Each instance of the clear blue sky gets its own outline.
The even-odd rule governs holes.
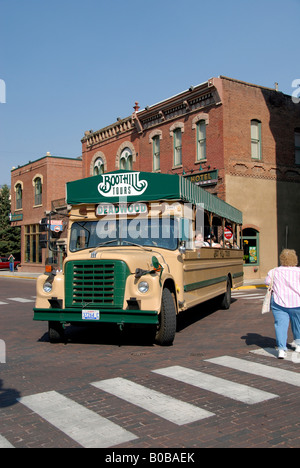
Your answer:
[[[136,100],[144,108],[205,81],[214,76],[223,75],[269,87],[278,82],[280,91],[292,95],[292,80],[300,79],[299,48],[300,0],[184,0],[125,0],[0,0],[0,79],[6,83],[6,103],[0,103],[0,184],[10,184],[10,173],[12,166],[22,165],[45,155],[48,150],[54,156],[76,157],[81,155],[81,140],[86,130],[99,129],[131,114]]]

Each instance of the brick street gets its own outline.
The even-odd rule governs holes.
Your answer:
[[[107,447],[122,448],[166,448],[267,447],[300,447],[299,388],[300,363],[290,350],[291,360],[278,360],[272,354],[275,344],[272,314],[260,315],[263,289],[240,290],[233,296],[230,311],[218,310],[213,300],[186,313],[179,319],[179,329],[172,347],[160,347],[153,344],[141,329],[124,330],[121,334],[115,327],[97,327],[91,328],[67,327],[65,343],[49,344],[47,323],[32,321],[36,281],[17,278],[0,277],[0,339],[6,344],[6,362],[0,363],[0,446],[11,446],[17,448],[67,448],[89,446],[84,437],[98,438],[98,432],[79,425],[74,433],[67,426],[67,420],[58,422],[48,419],[49,400],[62,405],[61,410],[72,425],[76,412],[100,430],[103,425],[113,423],[117,443],[107,442]],[[208,378],[208,385],[212,377],[242,386],[239,390],[257,391],[261,401],[246,403],[226,390],[224,395],[218,385],[213,389],[201,388],[204,373]],[[194,409],[196,414],[191,422],[178,423],[154,408],[149,409],[149,401],[167,397],[165,408],[173,404],[179,418],[180,406]],[[200,387],[163,374],[169,372],[180,371],[199,373]],[[129,401],[132,395],[125,396],[124,378],[133,391],[146,392],[146,397],[141,396],[141,403]],[[222,366],[217,358],[225,357],[238,358],[244,369],[233,368],[227,361]],[[271,376],[248,371],[248,363],[263,364]],[[37,405],[36,398],[25,399],[38,394],[47,399],[47,406],[30,409],[30,405]],[[291,371],[282,381],[276,380],[277,370]],[[124,395],[117,395],[118,382],[124,390]],[[204,413],[202,419],[197,417],[200,408]],[[104,385],[111,385],[112,390],[102,389]],[[72,410],[65,411],[65,401]],[[184,410],[185,418],[189,414]]]

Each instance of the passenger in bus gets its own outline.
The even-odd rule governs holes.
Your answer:
[[[213,247],[220,248],[221,246],[221,244],[217,242],[216,236],[214,235],[210,236],[208,236],[208,239],[210,239],[210,246]]]
[[[211,245],[208,242],[204,241],[202,233],[198,233],[195,238],[195,247],[198,248],[205,246],[209,247]]]

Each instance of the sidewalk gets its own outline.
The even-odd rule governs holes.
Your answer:
[[[42,273],[26,272],[22,272],[16,271],[12,272],[9,270],[0,270],[0,278],[3,277],[11,278],[28,279],[36,279]]]
[[[22,272],[14,271],[16,272],[11,272],[8,270],[1,270],[0,273],[0,278],[2,277],[13,278],[26,279],[30,279],[35,280],[39,275],[40,277],[41,273],[26,272]],[[244,281],[244,285],[236,289],[249,289],[264,288],[266,287],[264,281],[264,279],[255,279],[253,280],[246,280]]]

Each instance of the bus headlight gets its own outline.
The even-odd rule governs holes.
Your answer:
[[[51,283],[48,281],[46,281],[43,286],[43,288],[44,292],[49,293],[52,291],[52,283]]]
[[[144,293],[148,292],[149,288],[149,285],[147,281],[143,281],[138,284],[138,289],[140,293]]]

